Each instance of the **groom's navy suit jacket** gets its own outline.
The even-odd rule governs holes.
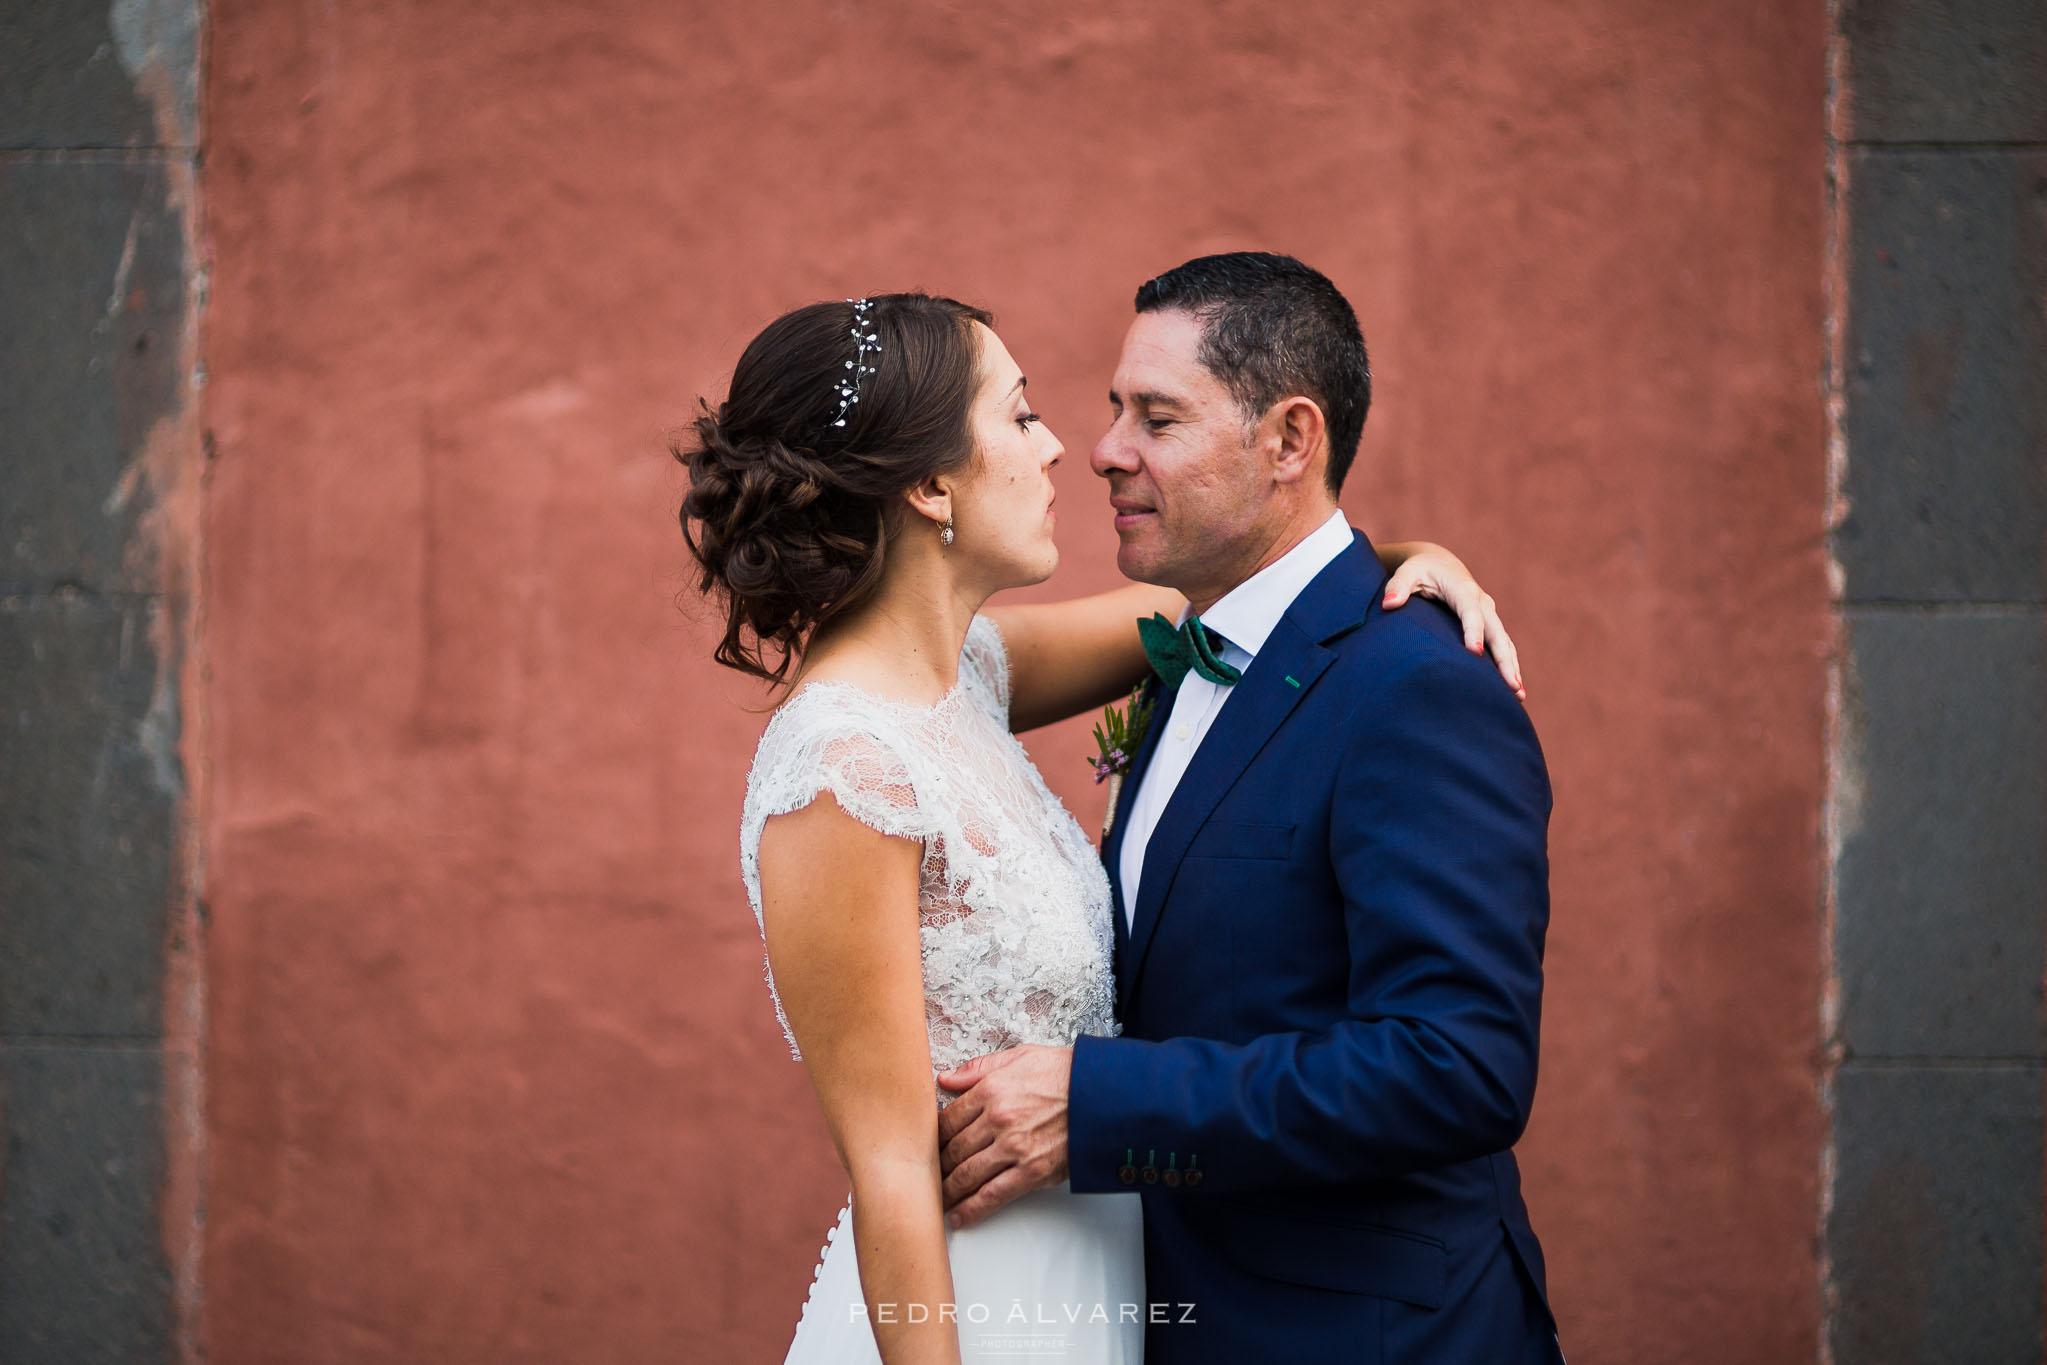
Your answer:
[[[1125,817],[1172,701],[1161,696],[1102,852],[1115,886],[1120,1038],[1081,1037],[1072,1056],[1069,1150],[1074,1191],[1140,1190],[1144,1196],[1148,1297],[1170,1321],[1147,1329],[1147,1365],[1338,1361],[1515,1362],[1557,1359],[1540,1249],[1527,1219],[1511,1149],[1526,1125],[1535,1089],[1547,893],[1548,774],[1530,720],[1489,661],[1465,651],[1455,622],[1433,603],[1382,612],[1383,572],[1364,536],[1302,590],[1236,684],[1163,812],[1146,850],[1134,927],[1127,931],[1118,868]]]

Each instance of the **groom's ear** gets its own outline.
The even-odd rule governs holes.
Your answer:
[[[1327,442],[1326,420],[1318,404],[1306,396],[1296,395],[1281,400],[1269,409],[1264,423],[1267,446],[1270,450],[1275,481],[1284,484],[1294,483],[1318,474],[1319,466],[1326,462]]]

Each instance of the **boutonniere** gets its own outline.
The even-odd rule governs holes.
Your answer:
[[[1102,834],[1105,843],[1114,823],[1122,782],[1142,744],[1155,710],[1155,699],[1146,697],[1144,683],[1139,683],[1123,708],[1113,704],[1105,708],[1102,720],[1092,728],[1099,751],[1089,760],[1097,783],[1109,782],[1108,803]]]

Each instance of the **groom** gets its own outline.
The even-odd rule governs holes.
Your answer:
[[[1534,731],[1509,689],[1440,611],[1382,612],[1383,575],[1368,543],[1335,508],[1370,402],[1366,352],[1352,309],[1325,277],[1289,257],[1241,252],[1193,260],[1143,285],[1112,386],[1113,424],[1091,457],[1109,485],[1124,574],[1182,591],[1193,613],[1179,631],[1147,630],[1156,704],[1102,851],[1114,888],[1120,1038],[1083,1037],[1071,1048],[1019,1047],[970,1062],[940,1080],[963,1095],[940,1114],[946,1193],[957,1226],[976,1221],[1027,1190],[1069,1179],[1075,1192],[1141,1191],[1147,1247],[1149,1365],[1264,1360],[1504,1365],[1561,1358],[1512,1152],[1533,1103],[1546,912],[1549,781]]]

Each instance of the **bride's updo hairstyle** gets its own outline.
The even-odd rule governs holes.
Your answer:
[[[880,584],[888,541],[906,528],[903,494],[929,478],[965,465],[974,455],[970,408],[978,390],[980,347],[972,324],[993,325],[990,314],[948,298],[908,293],[872,296],[861,316],[850,302],[819,303],[789,312],[762,329],[739,358],[725,402],[694,419],[694,442],[681,437],[670,448],[689,473],[689,489],[679,513],[685,540],[700,567],[699,589],[725,606],[725,631],[713,657],[722,665],[779,684],[814,629],[859,606]],[[856,322],[879,343],[857,357],[872,373],[847,368],[857,360]],[[857,375],[859,400],[842,408],[841,382]]]

